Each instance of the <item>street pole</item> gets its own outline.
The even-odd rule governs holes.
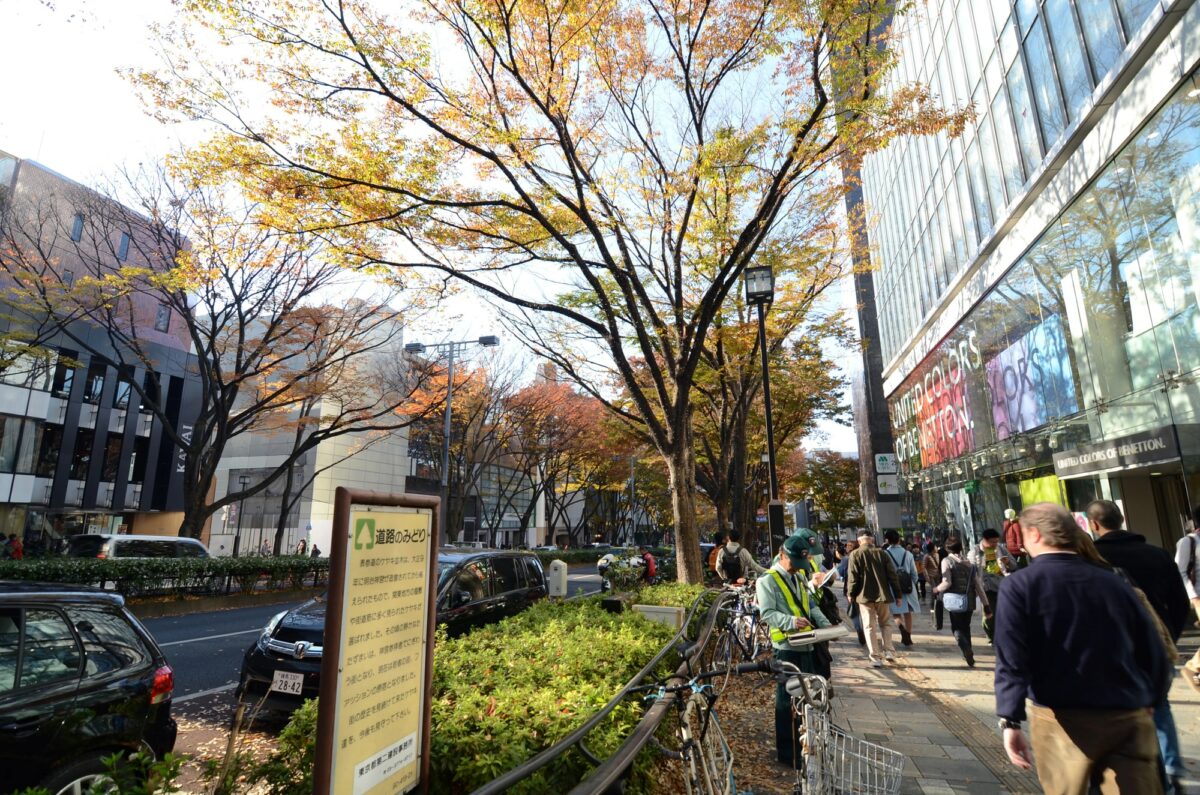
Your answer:
[[[629,462],[630,466],[629,491],[629,511],[630,531],[628,539],[630,543],[636,543],[637,526],[635,513],[636,501],[636,484],[634,466],[635,460],[632,455]]]
[[[239,506],[237,527],[233,549],[233,558],[239,557],[239,551],[245,500],[245,492],[249,479],[247,476],[243,475],[239,477],[239,483],[241,487],[242,495]]]
[[[444,418],[442,460],[441,473],[441,495],[443,535],[442,543],[451,543],[449,518],[451,514],[449,508],[449,459],[452,413],[452,400],[455,352],[456,344],[452,343],[448,346],[448,374],[447,397]]]
[[[768,458],[769,488],[768,519],[772,550],[777,550],[784,540],[783,506],[779,499],[779,492],[776,465],[776,454],[773,433],[772,409],[769,376],[767,343],[765,324],[765,302],[759,302],[757,306],[758,320],[758,334],[761,357],[762,381],[765,415],[765,426]]]

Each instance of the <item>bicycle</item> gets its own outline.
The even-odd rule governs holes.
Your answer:
[[[727,611],[714,648],[712,663],[728,666],[741,662],[755,662],[771,650],[769,627],[761,619],[756,602],[756,592],[754,586],[748,584],[740,586],[725,586],[736,595],[733,604]]]

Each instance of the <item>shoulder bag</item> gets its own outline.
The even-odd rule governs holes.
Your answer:
[[[955,591],[957,577],[953,576],[968,565],[960,562],[956,562],[951,572],[951,589],[942,595],[944,609],[953,613],[969,612],[970,606],[970,593],[975,575],[975,565],[970,565],[968,572],[968,576],[964,590],[961,592]]]

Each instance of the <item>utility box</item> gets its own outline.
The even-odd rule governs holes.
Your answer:
[[[649,620],[665,624],[677,630],[682,628],[687,611],[681,607],[634,604],[633,609]]]
[[[568,567],[566,563],[560,560],[553,560],[546,569],[548,595],[551,597],[564,597],[568,595]]]

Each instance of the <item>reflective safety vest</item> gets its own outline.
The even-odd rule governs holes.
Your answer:
[[[809,618],[809,596],[807,588],[803,588],[801,592],[802,608],[796,604],[795,597],[791,589],[786,584],[778,570],[772,569],[770,573],[783,594],[789,610],[793,616]],[[786,637],[785,633],[774,627],[770,627],[770,635],[772,642],[782,642]]]

